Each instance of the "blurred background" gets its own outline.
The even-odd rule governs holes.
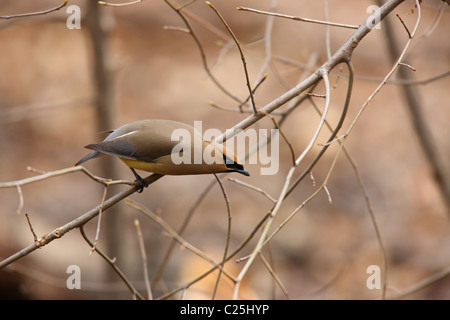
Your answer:
[[[224,108],[238,110],[238,103],[227,96],[211,81],[204,69],[199,49],[190,34],[166,27],[186,28],[178,14],[163,1],[146,1],[125,7],[101,7],[86,1],[69,1],[81,9],[81,29],[67,29],[67,8],[44,15],[0,20],[0,183],[35,176],[27,167],[52,171],[70,167],[88,152],[83,146],[103,139],[101,132],[138,119],[161,118],[186,122],[203,121],[203,128],[217,128],[223,132],[249,115],[210,107],[210,101]],[[348,138],[346,146],[363,180],[379,228],[387,259],[387,298],[400,292],[450,267],[450,213],[418,141],[400,84],[388,84],[376,95]],[[366,285],[369,265],[383,266],[381,251],[363,192],[348,159],[341,154],[327,186],[332,200],[330,205],[326,192],[321,192],[291,219],[263,251],[288,294],[284,294],[260,259],[256,259],[241,285],[240,299],[380,299],[382,290],[369,290]],[[251,80],[256,80],[266,57],[265,44],[271,44],[272,57],[267,79],[259,88],[255,96],[257,107],[262,107],[285,92],[327,60],[326,26],[274,18],[270,43],[266,34],[267,16],[235,10],[239,5],[269,11],[273,0],[212,1],[242,44]],[[75,229],[66,235],[0,271],[0,298],[51,299],[111,299],[132,297],[127,287],[97,254],[90,254],[90,247]],[[24,206],[18,215],[19,196],[16,188],[0,188],[0,261],[34,242],[24,214],[28,213],[35,232],[40,237],[100,204],[104,188],[79,171],[22,186]],[[134,220],[139,219],[144,234],[150,278],[154,277],[172,241],[162,228],[132,208],[122,203],[104,213],[98,247],[114,258],[131,282],[144,293],[144,277]],[[226,179],[233,177],[260,188],[277,199],[291,164],[291,155],[287,144],[280,138],[280,168],[278,174],[269,176],[260,175],[260,164],[246,164],[250,178],[233,174],[221,176],[231,205],[231,229],[230,250],[237,248],[274,204],[262,194]],[[248,96],[241,59],[235,46],[229,46],[229,34],[213,11],[202,1],[195,1],[184,9],[201,44],[212,73],[229,92],[243,100]],[[414,82],[429,79],[450,70],[449,7],[442,2],[425,0],[422,6],[418,36],[408,52],[408,62],[416,71],[408,70]],[[157,213],[177,231],[190,211],[214,176],[166,176],[132,198]],[[392,66],[382,24],[359,43],[352,58],[356,76],[349,111],[341,133],[345,132],[363,104]],[[197,208],[182,237],[220,262],[226,242],[228,221],[225,199],[216,183]],[[448,165],[450,158],[449,132],[450,124],[449,76],[412,87],[420,99],[421,110],[442,162]],[[153,290],[155,298],[182,286],[209,269],[209,263],[177,245]],[[310,103],[304,102],[290,114],[282,128],[297,156],[305,149],[320,118]],[[274,223],[275,228],[323,182],[338,149],[336,142],[328,150],[313,170],[315,185],[308,176],[286,199]],[[373,1],[329,0],[327,4],[329,21],[359,25],[368,17],[367,9]],[[295,1],[279,0],[275,12],[325,21],[324,1]],[[134,180],[130,170],[117,159],[107,160],[99,158],[84,164],[92,173],[110,178]],[[341,113],[347,87],[347,70],[335,68],[331,81],[333,88],[329,121],[335,124]],[[32,1],[0,1],[0,16],[45,10],[60,5],[62,1]],[[211,299],[218,273],[214,273],[170,298]],[[409,296],[405,299],[450,299],[450,277],[443,278]],[[407,1],[395,10],[411,31],[418,15],[413,1]],[[330,49],[333,54],[352,34],[352,30],[332,27],[330,31]],[[81,290],[68,290],[66,268],[77,264],[81,271]],[[215,298],[232,298],[233,283],[223,276]],[[407,40],[406,30],[391,13],[398,44],[403,47]],[[228,272],[236,276],[244,264],[231,259],[226,265]],[[317,144],[295,173],[300,174],[321,148]],[[235,258],[241,258],[252,253],[258,234]],[[98,219],[94,219],[85,226],[89,238],[94,239]],[[256,129],[274,127],[268,118],[251,126]],[[326,142],[329,133],[324,130],[317,143]],[[127,187],[122,186],[108,191],[110,195]],[[99,60],[106,69],[99,75]],[[316,98],[316,103],[323,109],[323,100]],[[324,93],[321,83],[314,92]]]

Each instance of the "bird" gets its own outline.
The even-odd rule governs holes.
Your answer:
[[[146,119],[128,123],[112,131],[108,131],[109,135],[100,143],[86,145],[85,148],[93,150],[77,162],[74,167],[79,165],[101,154],[116,156],[121,160],[131,169],[139,184],[139,192],[149,185],[136,171],[136,169],[163,175],[185,175],[208,174],[227,172],[236,172],[249,177],[248,171],[238,161],[236,155],[222,144],[216,142],[203,139],[202,134],[192,126],[178,121],[162,119]]]

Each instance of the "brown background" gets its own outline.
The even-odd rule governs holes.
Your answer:
[[[70,167],[87,152],[82,146],[101,140],[97,126],[92,99],[94,95],[91,47],[84,19],[85,2],[70,1],[82,8],[81,30],[67,30],[65,9],[43,16],[0,21],[0,183],[34,176],[26,169],[27,165],[48,172]],[[386,250],[388,262],[388,297],[450,266],[450,215],[437,189],[410,122],[410,118],[398,85],[386,85],[373,100],[349,137],[346,147],[358,166],[372,204]],[[202,119],[204,128],[216,128],[225,131],[247,116],[209,107],[208,101],[234,109],[236,104],[215,87],[204,71],[198,50],[190,36],[181,32],[164,30],[164,26],[184,26],[178,16],[162,1],[145,1],[137,5],[119,8],[107,8],[114,22],[110,52],[115,72],[116,125],[144,118],[165,118],[191,123]],[[340,156],[328,186],[333,202],[329,204],[325,193],[321,193],[294,217],[270,243],[273,267],[293,299],[380,299],[380,290],[367,290],[366,283],[368,265],[382,265],[380,250],[363,195],[349,161]],[[76,229],[62,238],[18,261],[18,272],[1,271],[2,298],[12,298],[14,291],[33,299],[130,297],[126,287],[117,277],[113,284],[105,284],[104,273],[108,266],[95,254],[89,255],[90,249]],[[24,214],[28,212],[37,235],[42,235],[86,212],[101,201],[103,187],[80,173],[75,173],[23,186],[24,208],[20,215],[15,214],[20,200],[15,189],[0,189],[0,257],[7,257],[33,242]],[[209,176],[165,177],[143,192],[131,197],[155,211],[159,210],[166,221],[177,229],[202,190],[214,178]],[[143,275],[133,220],[139,217],[146,239],[147,253],[151,261],[150,276],[160,262],[170,240],[159,227],[131,208],[122,204],[120,214],[124,227],[116,233],[125,249],[117,259],[119,264],[139,288],[143,288]],[[325,26],[278,19],[274,23],[272,47],[274,57],[284,57],[303,65],[316,53],[320,64],[326,61]],[[266,17],[234,10],[238,5],[268,10],[270,1],[213,1],[243,45],[251,78],[255,79],[264,60],[264,30]],[[362,105],[391,67],[382,30],[373,30],[355,50],[353,61],[357,77],[375,77],[379,82],[356,80],[345,131]],[[216,185],[199,208],[184,235],[185,239],[219,260],[225,244],[227,220],[225,203],[220,189]],[[428,37],[413,43],[409,55],[414,80],[426,79],[450,69],[449,12],[448,6],[435,31]],[[445,163],[450,160],[449,132],[450,124],[449,77],[416,88],[419,92],[425,118]],[[244,239],[273,204],[260,194],[223,179],[232,209],[232,249]],[[268,78],[256,95],[257,107],[262,107],[294,85],[305,71],[274,59],[277,74],[270,68]],[[188,251],[177,248],[164,275],[165,286],[172,290],[202,273],[209,265]],[[309,104],[303,104],[289,118],[282,128],[298,156],[306,146],[318,121],[317,114]],[[284,298],[262,263],[257,259],[247,275],[241,289],[241,299]],[[242,66],[237,50],[233,47],[213,69],[215,76],[232,92],[241,98],[248,96]],[[260,176],[259,165],[246,165],[252,177],[230,175],[263,189],[274,197],[278,196],[290,165],[290,153],[285,143],[280,140],[280,172],[273,176]],[[365,19],[370,1],[329,0],[330,21],[359,25]],[[280,1],[276,12],[324,20],[323,1]],[[22,1],[2,1],[0,14],[5,15],[42,10],[57,5],[58,1]],[[307,178],[282,205],[276,226],[317,188]],[[209,66],[213,65],[221,52],[220,39],[197,24],[193,24],[206,52]],[[449,280],[444,279],[406,298],[450,299]],[[188,7],[189,11],[227,33],[211,9],[200,0]],[[332,94],[330,121],[337,121],[345,94],[346,80],[341,78]],[[80,265],[82,273],[82,290],[70,291],[65,287],[67,265]],[[216,276],[196,284],[186,292],[186,298],[210,298]],[[430,26],[440,6],[440,1],[424,1],[419,36]],[[317,185],[322,182],[337,151],[335,143],[314,170]],[[412,0],[395,10],[412,30],[416,17]],[[331,28],[331,48],[334,53],[350,35],[352,30]],[[224,280],[218,294],[219,298],[231,298],[232,282]],[[406,43],[406,32],[397,19],[393,19],[399,41]],[[119,162],[120,179],[133,179],[130,171]],[[235,276],[243,265],[230,261],[226,267]],[[85,166],[94,173],[99,172],[98,161],[92,160]],[[266,119],[252,127],[269,129],[273,124]],[[254,246],[252,241],[237,257],[246,256]],[[87,225],[91,237],[95,234],[95,220]],[[100,248],[107,229],[101,230]],[[318,142],[325,142],[326,136],[322,135]],[[310,156],[298,171],[305,167]]]

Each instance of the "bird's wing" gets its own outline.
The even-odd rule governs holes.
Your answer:
[[[179,126],[173,124],[174,122],[167,122],[154,120],[151,122],[139,122],[131,126],[124,126],[110,134],[102,143],[86,145],[86,148],[100,152],[128,159],[139,160],[149,162],[155,162],[158,158],[172,154],[174,152],[179,152],[184,149],[189,148],[193,145],[194,134],[194,129],[190,126],[182,124]],[[184,136],[177,140],[177,137],[172,138],[172,133],[177,129],[181,129]],[[177,144],[178,148],[174,149]]]

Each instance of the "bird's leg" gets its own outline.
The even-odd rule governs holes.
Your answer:
[[[138,192],[140,193],[142,192],[144,188],[148,187],[149,184],[143,178],[139,176],[133,168],[130,168],[134,175],[135,175],[136,179],[136,180],[139,184],[139,187]]]

